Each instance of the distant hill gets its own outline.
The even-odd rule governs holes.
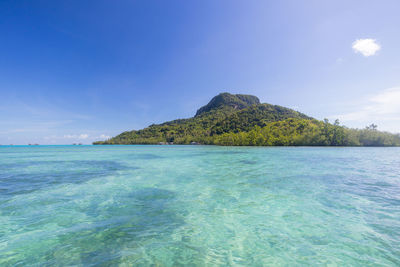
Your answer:
[[[104,144],[193,144],[244,145],[323,145],[338,146],[351,145],[360,146],[364,145],[377,146],[387,146],[400,145],[400,136],[387,133],[382,133],[375,129],[355,130],[340,126],[338,122],[331,124],[327,121],[321,122],[295,110],[276,105],[262,104],[256,96],[239,94],[221,93],[211,99],[208,104],[198,109],[194,117],[186,119],[180,119],[158,124],[153,124],[146,128],[139,130],[126,131],[108,140],[92,143],[96,145]]]

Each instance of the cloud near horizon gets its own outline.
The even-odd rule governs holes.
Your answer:
[[[111,136],[104,134],[89,134],[84,133],[80,134],[74,134],[54,135],[44,137],[44,143],[47,144],[64,144],[74,142],[78,143],[79,142],[86,143],[84,144],[89,144],[93,142],[94,141],[99,141],[106,140],[111,138]]]
[[[357,111],[335,116],[333,117],[338,117],[341,121],[346,122],[352,122],[365,123],[365,125],[372,123],[376,123],[381,127],[379,129],[393,132],[400,133],[400,85],[399,87],[389,88],[369,97],[360,105],[356,105]]]
[[[101,134],[99,137],[99,139],[106,140],[111,138],[112,137],[107,135]]]
[[[88,139],[90,137],[95,139],[99,139],[103,140],[110,139],[111,137],[111,136],[103,134],[102,134],[98,136],[91,136],[88,134],[67,134],[62,137],[64,139],[82,139],[80,140]],[[53,136],[53,138],[58,138],[55,136]]]
[[[78,135],[74,134],[72,135],[64,135],[63,137],[67,139],[86,139],[90,136],[87,134],[80,134]]]
[[[357,39],[359,40],[354,41],[352,45],[353,50],[357,53],[361,53],[363,56],[367,57],[375,55],[381,48],[381,46],[377,43],[375,39]]]

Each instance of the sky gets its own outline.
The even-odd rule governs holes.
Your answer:
[[[64,144],[79,143],[88,144],[96,140],[103,140],[127,130],[140,129],[154,123],[193,116],[198,108],[206,104],[214,96],[222,92],[249,94],[258,96],[262,102],[290,107],[318,119],[340,120],[344,126],[360,128],[375,122],[380,130],[400,133],[400,23],[399,0],[365,1],[331,0],[279,1],[253,0],[147,1],[89,1],[13,1],[1,0],[0,8],[0,144]]]

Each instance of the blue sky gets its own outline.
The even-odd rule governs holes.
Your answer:
[[[400,29],[400,1],[183,1],[2,1],[0,6],[0,144],[25,144],[29,143],[52,144],[88,143],[115,135],[123,131],[142,128],[154,123],[193,116],[197,109],[220,92],[240,93],[256,95],[264,102],[290,107],[317,118],[338,118],[349,127],[362,127],[375,122],[381,130],[400,132]]]

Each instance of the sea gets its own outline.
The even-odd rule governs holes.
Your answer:
[[[167,145],[133,145],[129,146],[0,146],[0,266],[400,266],[400,148],[334,147],[235,147]]]

